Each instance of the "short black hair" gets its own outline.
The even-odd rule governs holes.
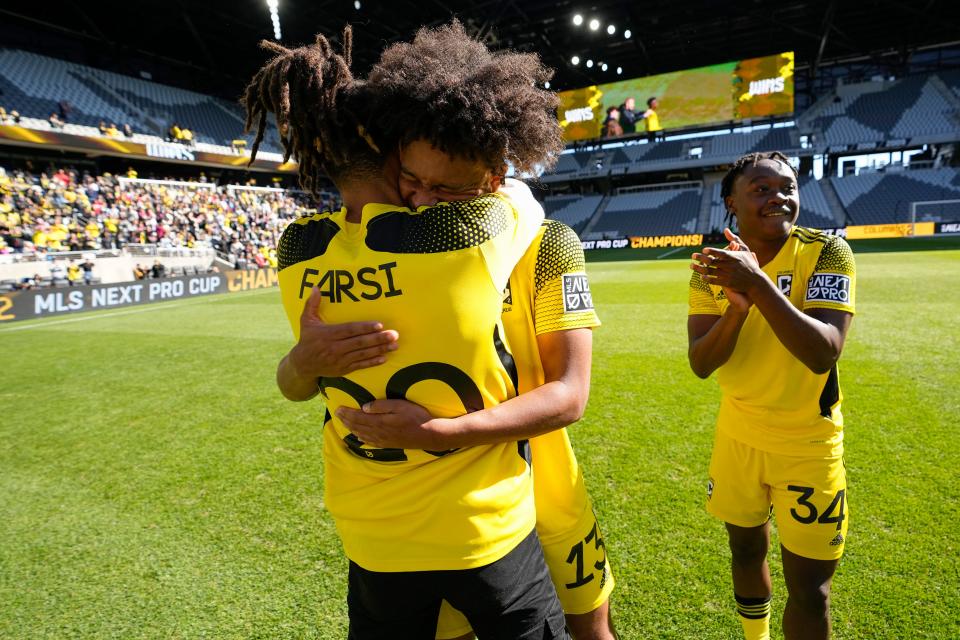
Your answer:
[[[652,104],[658,98],[655,96],[653,97],[648,98],[647,102],[647,106],[651,108]]]

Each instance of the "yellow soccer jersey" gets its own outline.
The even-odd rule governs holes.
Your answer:
[[[650,110],[650,114],[646,118],[646,130],[649,132],[653,132],[663,130],[659,122],[659,117],[655,110]]]
[[[761,314],[753,306],[742,328],[733,354],[719,370],[718,380],[722,395],[717,429],[733,438],[756,448],[774,453],[801,455],[836,455],[842,452],[843,422],[840,406],[842,397],[837,366],[823,374],[814,374],[785,348]],[[794,227],[782,249],[763,269],[795,307],[803,311],[818,308],[834,309],[854,313],[856,276],[854,258],[848,244],[841,238],[803,227]],[[690,279],[689,314],[723,315],[728,303],[720,287],[704,283],[699,274],[694,273]]]
[[[585,269],[585,262],[581,242],[572,229],[559,221],[545,220],[537,237],[515,268],[504,296],[503,322],[519,375],[519,392],[524,393],[545,384],[537,342],[537,335],[569,329],[599,326],[600,322],[595,312]],[[565,534],[575,527],[591,508],[583,483],[583,479],[566,430],[560,429],[530,440],[534,458],[535,494],[537,513],[537,529],[543,543],[547,545],[554,536]]]
[[[324,436],[326,506],[334,518],[348,557],[370,571],[395,571],[464,569],[490,564],[514,548],[535,527],[528,443],[476,446],[452,451],[376,449],[365,446],[331,415],[339,405],[355,407],[375,398],[405,398],[427,408],[434,416],[451,417],[497,404],[516,394],[515,370],[503,343],[500,322],[502,293],[513,267],[528,248],[542,221],[542,210],[524,185],[512,181],[502,193],[413,211],[388,205],[366,205],[360,223],[346,223],[346,211],[313,215],[290,224],[279,241],[279,280],[285,311],[296,335],[299,330],[299,316],[313,285],[322,292],[321,317],[329,323],[374,319],[399,332],[401,349],[390,354],[384,365],[318,381],[327,399]]]

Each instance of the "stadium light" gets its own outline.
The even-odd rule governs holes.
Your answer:
[[[551,85],[552,84],[548,81],[545,81],[544,86],[544,88],[549,89]]]
[[[626,39],[630,39],[632,34],[630,30],[628,29],[624,31],[624,38]]]
[[[612,24],[607,26],[607,32],[610,36],[611,35],[615,34],[616,30],[616,26]]]
[[[586,67],[588,68],[592,68],[594,64],[591,58],[586,61]]]
[[[621,75],[622,73],[622,67],[620,67],[618,66],[616,71],[617,75]]]
[[[578,65],[580,63],[580,59],[579,56],[574,55],[571,59],[571,63],[574,65]]]
[[[355,0],[354,3],[355,10],[359,11],[361,8],[361,4],[360,0]]]
[[[574,26],[578,26],[582,25],[583,21],[583,16],[580,14],[575,14],[572,19]]]
[[[604,70],[604,72],[608,70],[608,65],[605,63],[600,63],[600,67],[603,72]]]
[[[590,20],[589,24],[589,28],[593,31],[595,31],[599,29],[600,23],[598,19],[595,18]]]
[[[278,9],[278,0],[266,0],[266,3],[269,9],[275,40],[281,40],[281,33]]]

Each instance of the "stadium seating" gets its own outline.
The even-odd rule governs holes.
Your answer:
[[[955,86],[956,79],[950,74],[912,76],[893,82],[870,82],[847,85],[839,87],[832,101],[823,106],[810,122],[811,127],[823,132],[824,141],[828,146],[841,148],[870,142],[879,143],[896,140],[933,141],[954,139],[960,127],[958,111],[941,89],[942,86]]]
[[[558,220],[566,224],[579,234],[593,215],[602,200],[602,195],[561,195],[547,197],[544,202],[544,207],[547,217]]]
[[[700,205],[702,190],[698,188],[689,189],[667,189],[631,192],[612,196],[598,221],[594,224],[591,230],[592,234],[651,236],[694,232]]]
[[[910,221],[910,206],[912,202],[947,200],[960,200],[960,176],[955,168],[940,168],[887,173],[864,173],[854,176],[829,178],[848,215],[848,222],[852,224],[874,224]],[[923,208],[918,213],[918,220],[931,219],[935,221],[960,219],[960,203],[940,205],[935,209]]]
[[[194,131],[197,142],[229,146],[233,140],[242,137],[244,117],[238,104],[189,91],[18,50],[0,49],[0,87],[3,91],[3,104],[8,109],[16,108],[23,116],[44,119],[57,110],[59,101],[66,101],[72,106],[69,122],[96,127],[101,120],[119,124],[130,123],[134,130],[164,137],[169,126],[175,122]],[[263,150],[280,151],[279,135],[274,124],[269,122],[263,145]]]

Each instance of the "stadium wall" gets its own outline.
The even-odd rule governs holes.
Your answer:
[[[100,285],[37,289],[0,294],[0,325],[18,321],[103,309],[112,309],[221,293],[229,293],[274,287],[278,282],[276,269],[260,269],[258,270],[230,271],[193,276],[185,276]]]

